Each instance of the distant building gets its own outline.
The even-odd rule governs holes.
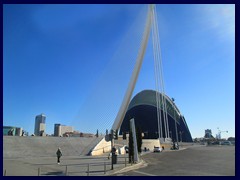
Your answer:
[[[35,119],[35,127],[34,132],[35,136],[41,136],[45,135],[46,126],[45,122],[46,120],[46,116],[43,114],[39,114],[41,115],[37,115]]]
[[[19,127],[9,126],[3,126],[3,135],[5,136],[9,135],[10,136],[22,136],[23,129]]]
[[[54,124],[54,136],[59,136],[59,126],[62,124]]]
[[[74,132],[66,132],[61,136],[66,137],[80,137],[80,135],[81,133],[77,131],[72,131]]]
[[[221,139],[221,134],[219,133],[217,134],[216,135],[216,139]]]
[[[54,136],[62,136],[66,133],[73,133],[74,131],[72,126],[67,126],[59,124],[55,124],[54,127]]]
[[[206,129],[205,132],[204,138],[213,138],[211,129]]]
[[[80,132],[80,137],[95,137],[95,135],[91,133],[86,133]]]

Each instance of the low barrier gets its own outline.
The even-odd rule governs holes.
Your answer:
[[[37,168],[36,171],[36,176],[75,176],[75,175],[79,176],[83,176],[102,175],[107,175],[105,174],[109,171],[111,171],[111,160],[106,161],[106,160],[100,162],[94,163],[74,164],[60,165],[57,167],[42,166]],[[118,157],[117,163],[114,167],[118,166],[116,167],[126,167],[133,164],[128,163],[128,156],[121,156],[123,157]],[[4,172],[3,176],[7,176],[7,169],[5,169]],[[8,172],[12,171],[9,168]],[[26,175],[28,175],[27,173],[26,171]],[[53,168],[54,170],[54,171],[52,170]]]

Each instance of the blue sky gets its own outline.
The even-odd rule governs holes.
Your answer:
[[[43,112],[47,117],[46,121],[47,133],[53,133],[54,122],[66,125],[72,125],[76,130],[95,133],[98,128],[102,133],[106,128],[110,128],[115,118],[130,77],[131,71],[135,62],[135,55],[138,49],[143,29],[147,6],[143,5],[29,5],[4,5],[3,20],[3,125],[9,125],[21,127],[33,134],[35,116]],[[163,64],[165,91],[167,95],[175,98],[175,102],[184,116],[193,137],[203,137],[205,129],[211,129],[214,136],[217,132],[217,128],[230,131],[227,133],[222,133],[222,137],[235,136],[235,5],[164,5],[158,4],[157,8],[158,22]],[[155,89],[152,43],[151,35],[137,83],[133,95],[145,89]]]

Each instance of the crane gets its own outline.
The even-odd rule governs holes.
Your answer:
[[[225,132],[228,133],[227,129],[226,131],[222,131],[218,128],[217,127],[218,130],[217,139],[221,139],[221,133]]]

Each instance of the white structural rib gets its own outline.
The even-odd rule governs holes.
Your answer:
[[[161,112],[160,94],[160,84],[159,67],[159,60],[157,50],[157,45],[156,30],[155,26],[156,22],[155,15],[155,11],[154,13],[155,8],[154,7],[151,16],[152,14],[152,33],[153,49],[154,61],[155,77],[156,95],[157,112],[158,126],[158,131],[159,139],[163,137],[162,125]]]
[[[143,60],[144,55],[146,50],[147,45],[151,27],[151,13],[153,9],[153,7],[154,6],[150,5],[148,11],[148,13],[145,28],[142,41],[135,65],[130,81],[126,92],[122,103],[114,122],[113,126],[112,127],[113,130],[116,130],[120,128],[122,122],[127,110],[132,94],[133,91],[138,77]]]
[[[165,93],[164,86],[163,70],[162,63],[161,53],[160,42],[158,31],[158,27],[156,11],[156,7],[154,7],[152,13],[153,11],[153,23],[152,21],[153,27],[153,42],[155,42],[153,46],[154,46],[154,53],[157,54],[153,57],[156,58],[156,67],[157,71],[156,76],[155,78],[160,79],[160,85],[159,83],[159,79],[157,85],[158,86],[157,88],[158,92],[160,87],[162,95],[161,97],[161,100],[159,103],[158,101],[159,105],[161,101],[162,107],[163,113],[163,118],[165,133],[165,138],[169,138],[169,133],[168,120],[167,109]],[[161,120],[161,114],[158,113],[160,116],[159,120]],[[156,99],[159,101],[160,98]],[[162,124],[161,127],[162,129]],[[158,74],[159,73],[161,74]]]

